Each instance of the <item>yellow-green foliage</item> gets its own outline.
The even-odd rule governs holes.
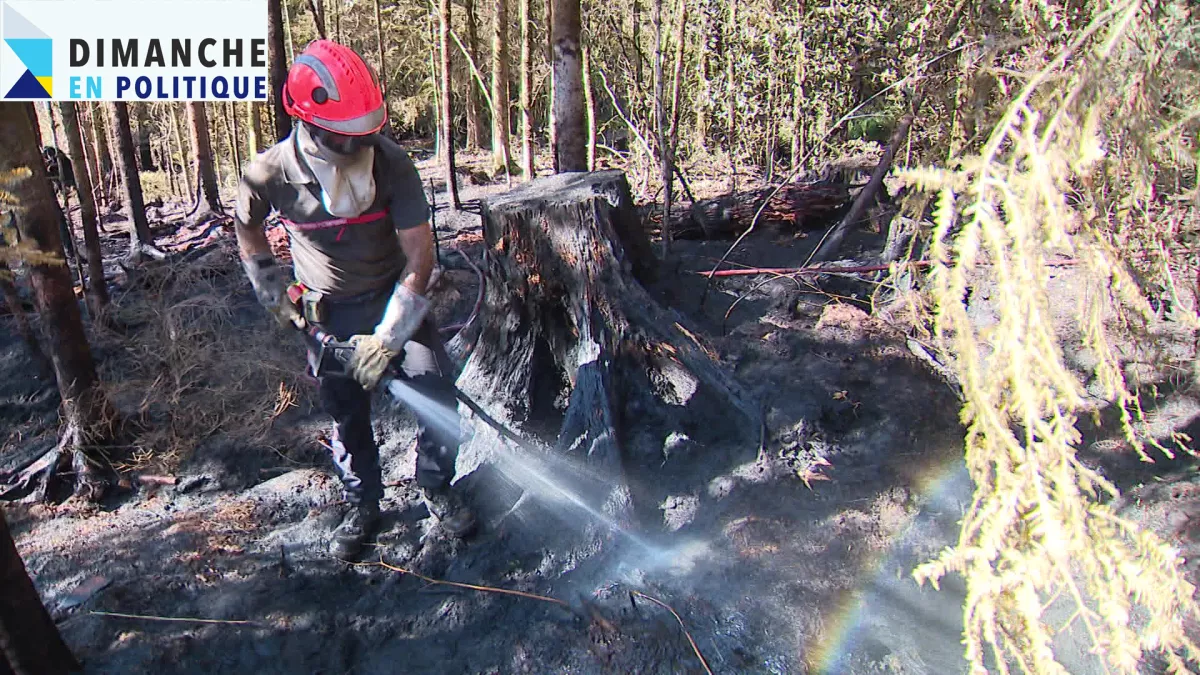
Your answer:
[[[1068,365],[1051,316],[1047,261],[1057,254],[1077,258],[1091,286],[1077,317],[1084,344],[1096,354],[1095,376],[1109,402],[1122,412],[1127,438],[1142,452],[1135,430],[1141,412],[1127,385],[1109,337],[1112,324],[1153,318],[1114,241],[1120,241],[1129,221],[1162,208],[1165,189],[1187,189],[1178,176],[1188,163],[1180,148],[1196,141],[1196,25],[1183,2],[1148,3],[1135,0],[1059,7],[1040,4],[1014,17],[1063,40],[1042,42],[1025,52],[1039,68],[1016,73],[1000,60],[980,67],[1005,96],[991,134],[945,167],[905,171],[905,181],[934,196],[930,286],[935,337],[954,360],[965,398],[966,460],[977,490],[957,544],[914,572],[918,580],[935,583],[949,571],[963,575],[969,588],[964,609],[966,654],[978,672],[991,657],[1002,672],[1067,672],[1055,659],[1051,644],[1059,627],[1046,624],[1043,611],[1057,598],[1071,599],[1098,652],[1116,672],[1134,672],[1144,652],[1162,652],[1174,672],[1187,672],[1187,660],[1200,663],[1200,650],[1184,633],[1184,622],[1200,616],[1192,585],[1185,580],[1178,554],[1161,539],[1123,519],[1108,505],[1118,489],[1076,458],[1076,415],[1084,408],[1086,391]],[[998,321],[984,329],[973,321],[963,300],[968,287],[993,283]]]
[[[0,274],[7,274],[7,269],[10,264],[23,261],[33,264],[57,264],[63,262],[59,257],[43,253],[28,243],[20,240],[15,221],[16,214],[21,211],[20,199],[11,190],[33,174],[29,169],[25,167],[10,171],[0,172]]]

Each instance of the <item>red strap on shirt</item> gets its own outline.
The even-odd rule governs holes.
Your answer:
[[[366,213],[358,216],[345,218],[337,218],[328,220],[300,223],[285,219],[280,219],[283,224],[301,231],[310,231],[350,225],[363,224],[376,221],[387,216],[387,209]]]

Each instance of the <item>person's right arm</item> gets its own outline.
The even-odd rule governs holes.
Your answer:
[[[243,261],[250,260],[257,256],[270,255],[271,251],[263,225],[265,219],[271,209],[271,204],[266,197],[266,169],[256,161],[248,166],[244,175],[239,183],[235,213],[235,231],[238,242],[240,255]]]
[[[299,311],[286,295],[291,276],[276,261],[266,236],[263,224],[272,207],[266,195],[266,168],[255,160],[248,167],[239,185],[235,216],[235,229],[241,261],[259,302],[284,326],[299,326],[301,322]]]

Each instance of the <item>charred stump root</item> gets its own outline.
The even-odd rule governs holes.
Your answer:
[[[54,675],[77,672],[82,669],[65,643],[45,608],[16,548],[2,511],[0,511],[0,674],[27,675]]]
[[[715,362],[715,357],[677,313],[658,304],[637,280],[648,278],[657,264],[645,233],[638,224],[626,179],[619,170],[593,173],[568,173],[535,180],[488,201],[483,208],[486,255],[486,298],[470,355],[457,382],[491,414],[546,439],[560,452],[584,457],[615,486],[605,507],[618,521],[631,516],[629,491],[622,480],[623,462],[644,460],[659,467],[664,443],[672,433],[683,433],[696,440],[728,440],[758,443],[762,411]],[[464,447],[465,463],[480,462],[487,458],[488,439],[477,437]]]

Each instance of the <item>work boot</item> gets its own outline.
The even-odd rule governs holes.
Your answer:
[[[474,515],[458,494],[447,486],[439,489],[423,488],[423,494],[425,503],[430,512],[450,535],[457,538],[465,538],[474,532],[477,523]]]
[[[378,524],[380,516],[378,504],[364,504],[351,507],[338,527],[334,530],[331,548],[331,553],[338,558],[349,559],[356,557],[369,537],[373,535]]]

